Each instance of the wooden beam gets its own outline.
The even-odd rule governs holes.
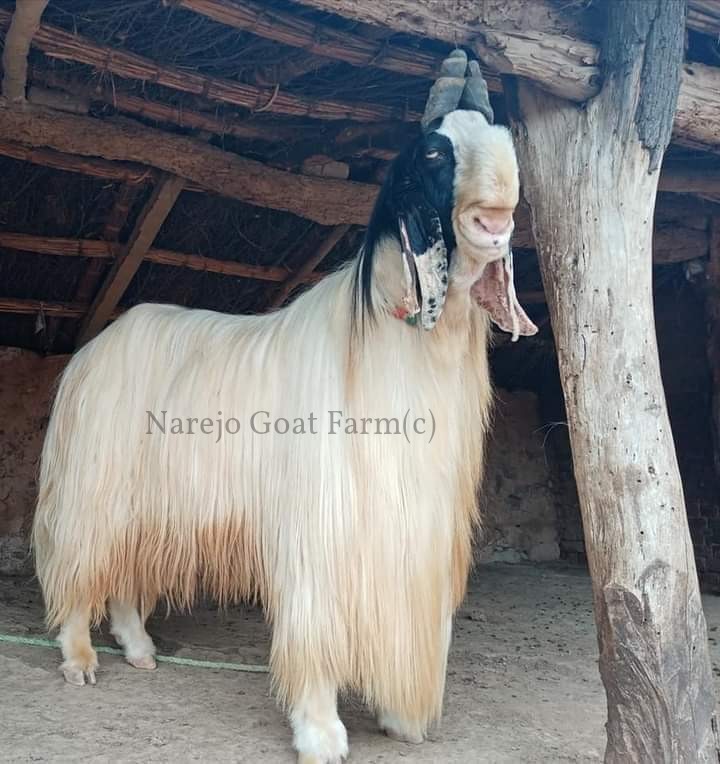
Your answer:
[[[683,66],[681,84],[673,128],[673,138],[682,144],[697,148],[718,152],[720,151],[720,68],[697,63],[686,62]]]
[[[103,239],[107,242],[116,242],[120,231],[126,221],[132,205],[139,193],[141,186],[137,184],[122,184],[117,192],[114,203],[103,229]],[[79,304],[88,304],[95,294],[106,264],[99,259],[90,259],[79,279],[73,297],[73,302]],[[56,317],[51,317],[47,323],[44,337],[47,349],[51,349],[55,343],[56,337],[63,323],[61,319]]]
[[[203,141],[120,120],[104,120],[50,111],[28,105],[24,110],[12,109],[0,99],[0,135],[12,135],[14,140],[29,146],[49,148],[66,153],[147,164],[190,181],[208,190],[258,206],[286,211],[325,225],[350,224],[366,225],[378,190],[377,186],[349,181],[302,176],[268,167],[263,164],[208,145]]]
[[[0,139],[0,156],[3,156],[63,171],[83,174],[101,179],[116,181],[129,184],[145,184],[153,182],[157,176],[157,172],[154,168],[129,163],[115,162],[63,153],[48,149],[27,146],[11,141]]]
[[[378,105],[305,98],[275,89],[265,89],[232,80],[209,77],[188,70],[163,66],[140,55],[98,44],[91,40],[43,23],[33,38],[32,44],[49,57],[75,61],[91,66],[100,71],[138,80],[147,80],[175,90],[257,111],[327,120],[353,120],[365,122],[392,119],[418,121],[421,115],[403,109]],[[0,27],[10,24],[11,14],[0,8]]]
[[[701,33],[714,36],[716,39],[720,34],[720,3],[716,0],[690,0],[687,19],[687,27]]]
[[[385,42],[345,31],[247,0],[236,2],[225,0],[177,0],[178,6],[205,16],[225,25],[250,32],[255,35],[332,59],[345,62],[358,67],[376,67],[402,74],[434,79],[445,56],[439,54],[431,54],[419,49]],[[486,72],[489,89],[497,91],[501,89],[499,79],[494,73]]]
[[[296,277],[287,268],[276,266],[262,266],[151,247],[145,257],[146,261],[156,264],[255,280],[283,283]],[[99,261],[98,270],[102,270],[102,262],[116,257],[120,251],[120,244],[100,240],[48,237],[0,230],[0,248],[57,256],[84,257]],[[653,261],[655,265],[675,263],[704,257],[708,255],[709,241],[706,228],[680,227],[674,219],[661,217],[656,220],[656,229],[653,245]],[[514,249],[535,249],[530,229],[517,231],[514,237]],[[303,280],[312,284],[324,277],[326,273],[311,271]],[[76,296],[76,301],[87,302],[92,296],[91,292],[81,301]],[[525,301],[534,302],[532,295]]]
[[[498,31],[486,31],[474,44],[475,51],[481,60],[502,74],[519,76],[534,80],[550,93],[575,101],[583,101],[597,93],[600,77],[600,70],[598,64],[598,50],[595,45],[568,37],[526,30],[521,32],[506,33]]]
[[[626,762],[718,762],[714,684],[682,487],[660,372],[652,301],[651,230],[660,163],[669,139],[681,73],[684,38],[684,0],[646,0],[641,3],[607,3],[608,36],[603,50],[608,72],[599,95],[582,108],[547,94],[525,80],[505,81],[525,193],[532,210],[541,268],[555,337],[592,582],[599,647],[599,665],[608,705],[606,764]]]
[[[24,103],[26,96],[28,57],[32,39],[39,27],[41,19],[49,0],[16,0],[15,7],[5,38],[2,59],[3,74],[2,87],[2,94],[10,103]]]
[[[285,282],[292,274],[287,268],[276,266],[261,266],[229,260],[223,260],[158,248],[150,248],[143,260],[156,264],[249,279],[274,282]],[[102,262],[117,257],[121,250],[121,245],[103,240],[77,239],[57,237],[46,237],[30,234],[0,231],[0,248],[57,256],[85,257]],[[308,281],[317,281],[326,274],[316,272],[308,276]]]
[[[126,182],[143,183],[156,180],[158,170],[141,166],[151,164],[164,171],[184,177],[197,186],[255,205],[288,211],[324,225],[367,224],[379,186],[348,181],[302,176],[278,170],[207,145],[202,141],[134,124],[52,112],[28,107],[21,112],[4,107],[0,100],[0,131],[30,145],[53,148],[29,148],[17,143],[0,140],[0,154],[55,167]],[[656,243],[656,261],[688,259],[706,254],[707,247],[696,234],[681,225],[667,231]],[[681,165],[668,165],[661,178],[661,186],[680,192],[697,182]],[[534,248],[529,211],[522,204],[516,215],[515,248]],[[694,169],[698,178],[702,178],[705,171],[701,165]],[[124,162],[105,161],[97,156]]]
[[[315,254],[311,257],[292,275],[280,286],[269,304],[269,308],[278,308],[282,306],[290,294],[300,285],[307,282],[315,270],[322,261],[335,247],[350,229],[350,225],[338,225],[331,230],[318,248]]]
[[[203,141],[133,124],[53,112],[27,107],[22,111],[5,107],[0,100],[0,132],[32,146],[52,148],[29,148],[18,143],[0,140],[0,153],[20,159],[124,182],[143,183],[157,179],[157,170],[142,165],[152,165],[164,171],[181,176],[198,186],[255,205],[288,211],[324,225],[367,224],[379,187],[355,182],[298,175],[278,170],[207,145]],[[656,241],[656,261],[675,261],[707,254],[707,246],[698,235],[681,224],[663,233],[663,238]],[[703,182],[705,170],[699,164],[690,175],[682,166],[670,164],[661,177],[661,186],[680,193]],[[522,204],[516,215],[515,248],[534,248],[529,211]],[[97,157],[124,162],[105,161]]]
[[[588,2],[555,4],[546,0],[484,0],[480,6],[476,2],[461,0],[449,7],[448,0],[395,0],[391,3],[383,3],[376,0],[295,0],[303,5],[363,23],[385,27],[403,33],[444,40],[453,44],[471,44],[477,36],[490,30],[544,33],[599,41],[603,28],[599,14]],[[720,6],[717,0],[688,0],[687,28],[716,37],[720,32]]]
[[[546,0],[485,0],[481,3],[464,0],[448,4],[447,0],[396,0],[387,3],[374,0],[297,0],[304,5],[363,23],[384,27],[393,31],[427,38],[443,40],[451,44],[469,45],[481,34],[490,29],[514,31],[532,30],[536,32],[572,36],[582,36],[587,31],[579,14],[573,14],[567,5],[564,9],[556,7]]]
[[[667,192],[697,194],[720,194],[720,164],[703,159],[699,161],[680,162],[676,161],[665,164],[659,182],[659,189]]]
[[[710,256],[706,272],[706,285],[705,310],[707,325],[707,355],[710,368],[712,389],[711,394],[711,421],[714,450],[714,462],[716,474],[720,477],[720,215],[711,218],[711,235]]]
[[[20,299],[0,297],[0,313],[5,313],[27,315],[34,315],[42,313],[49,317],[68,318],[79,318],[86,314],[89,306],[81,303],[49,301],[30,299]],[[117,309],[110,317],[114,319],[123,311]]]
[[[119,233],[126,223],[132,207],[138,198],[140,189],[138,185],[123,184],[117,191],[113,206],[103,228],[102,237],[104,243],[119,245]],[[92,258],[88,263],[75,289],[74,302],[81,303],[90,303],[96,294],[106,265],[100,259]],[[80,327],[77,327],[76,336],[77,340]]]
[[[537,82],[545,89],[563,98],[584,101],[597,94],[600,88],[599,49],[588,37],[593,29],[578,24],[574,16],[542,0],[488,0],[479,7],[475,2],[459,2],[449,14],[446,0],[400,0],[390,3],[380,3],[375,0],[302,0],[303,4],[361,22],[381,25],[398,32],[474,46],[482,60],[502,74],[517,75]],[[720,68],[689,62],[684,64],[673,133],[676,139],[687,145],[700,146],[708,150],[720,151]]]
[[[284,145],[292,147],[288,154],[289,158],[301,158],[309,154],[324,153],[334,157],[369,155],[388,160],[394,158],[397,152],[371,146],[370,135],[377,135],[386,145],[399,145],[412,129],[402,122],[351,123],[355,131],[345,127],[339,132],[326,128],[321,133],[315,125],[310,129],[305,125],[271,124],[254,122],[232,113],[215,115],[174,106],[123,92],[117,88],[101,87],[95,88],[59,75],[52,71],[34,67],[31,73],[31,80],[88,101],[108,104],[118,111],[164,123],[220,135],[230,135],[245,140]],[[30,101],[35,90],[34,85],[30,90]],[[354,135],[353,141],[348,140],[347,135]]]
[[[219,135],[228,135],[247,140],[256,140],[271,143],[296,142],[299,138],[297,126],[287,126],[280,124],[267,124],[248,121],[233,113],[218,116],[151,100],[124,92],[116,87],[92,87],[86,84],[63,77],[52,71],[34,67],[31,73],[32,80],[42,82],[45,86],[58,89],[93,102],[108,104],[119,111],[159,122],[205,131]]]
[[[141,213],[128,242],[114,262],[113,266],[94,301],[78,332],[78,341],[81,345],[91,339],[104,328],[151,246],[156,236],[182,190],[184,183],[183,179],[176,176],[166,176],[161,179]]]

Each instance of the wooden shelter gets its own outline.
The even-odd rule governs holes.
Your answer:
[[[67,353],[94,336],[118,313],[140,301],[163,301],[233,312],[259,312],[276,308],[355,252],[389,161],[416,129],[430,82],[445,53],[457,44],[475,53],[484,67],[496,113],[515,130],[527,191],[516,218],[515,247],[519,296],[543,330],[537,338],[511,350],[499,336],[494,356],[496,374],[506,386],[563,385],[599,626],[602,670],[610,713],[607,761],[709,761],[718,756],[709,669],[687,518],[690,514],[696,554],[707,587],[720,585],[720,506],[684,508],[692,472],[678,451],[687,494],[683,496],[656,353],[651,287],[659,316],[687,309],[699,324],[707,356],[695,377],[720,468],[720,0],[648,0],[642,3],[576,0],[207,0],[15,0],[0,0],[0,33],[4,37],[0,141],[0,344],[54,354]]]

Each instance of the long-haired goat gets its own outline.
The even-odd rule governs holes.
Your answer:
[[[509,131],[493,124],[486,87],[476,64],[457,51],[448,58],[429,98],[421,135],[395,161],[378,198],[359,257],[275,314],[248,318],[154,304],[134,307],[76,354],[62,376],[44,445],[33,545],[50,628],[59,627],[65,678],[72,683],[94,682],[97,664],[88,629],[109,611],[112,631],[131,665],[154,669],[154,647],[143,622],[158,600],[186,609],[201,592],[222,602],[261,601],[273,631],[270,661],[275,690],[289,713],[301,762],[336,762],[348,754],[347,735],[335,709],[338,690],[356,690],[378,714],[381,728],[394,737],[418,743],[441,711],[452,615],[464,595],[477,514],[476,499],[491,398],[487,351],[490,318],[516,337],[536,330],[515,300],[509,243],[519,191],[516,160]],[[391,434],[349,434],[325,421],[333,410],[344,418],[403,419],[405,412],[435,420],[435,437],[407,438]],[[316,416],[316,431],[262,434],[248,425],[255,411],[264,420]],[[240,432],[208,435],[202,420],[220,416],[240,420]],[[195,419],[195,435],[170,429],[175,418]]]

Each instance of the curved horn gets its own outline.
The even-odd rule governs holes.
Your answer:
[[[473,60],[468,63],[468,77],[460,101],[460,107],[465,109],[478,111],[484,115],[489,123],[493,125],[494,119],[494,113],[489,100],[487,84],[481,72],[478,61]]]
[[[430,90],[424,114],[421,120],[422,129],[426,131],[430,123],[457,108],[459,102],[465,86],[465,73],[467,66],[467,55],[463,50],[457,49],[452,51],[444,61],[441,67],[439,76]]]

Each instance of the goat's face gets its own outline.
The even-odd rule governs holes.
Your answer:
[[[375,243],[384,235],[398,232],[403,260],[404,296],[394,315],[417,318],[425,329],[433,329],[443,310],[449,285],[473,295],[495,323],[513,333],[513,338],[538,331],[517,303],[513,282],[510,240],[514,227],[513,213],[519,199],[519,173],[511,136],[507,128],[493,125],[493,113],[484,79],[477,61],[468,62],[465,52],[456,49],[444,61],[438,78],[431,89],[421,122],[422,136],[400,154],[391,167],[379,195],[366,235],[361,275],[362,291],[366,304],[370,304],[370,280]],[[450,257],[456,260],[450,268]]]
[[[429,151],[424,156],[429,166],[435,163],[453,163],[451,220],[459,255],[471,258],[481,264],[503,257],[508,251],[514,226],[513,213],[519,199],[519,177],[516,157],[509,131],[501,126],[490,125],[482,114],[476,111],[456,110],[443,117],[441,125],[426,137],[425,142],[445,140],[450,147],[444,152]]]

